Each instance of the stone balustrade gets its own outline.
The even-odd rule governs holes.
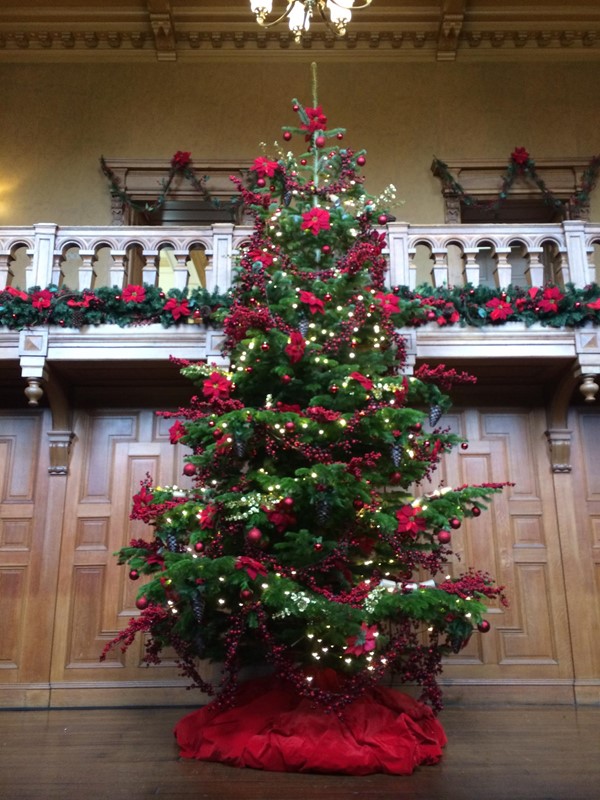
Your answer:
[[[26,289],[34,286],[65,285],[74,290],[145,283],[165,289],[199,285],[225,292],[230,287],[237,249],[252,233],[251,227],[220,223],[200,228],[106,227],[65,227],[41,222],[31,227],[0,228],[0,290],[8,285]],[[596,281],[600,258],[600,224],[574,220],[556,224],[518,225],[412,225],[398,222],[390,223],[385,228],[388,238],[389,284],[414,287],[425,284],[436,286],[469,284],[499,287],[572,283],[579,288]]]

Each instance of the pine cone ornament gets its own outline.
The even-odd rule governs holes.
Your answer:
[[[306,337],[309,327],[309,323],[307,319],[306,318],[302,318],[299,322],[299,330],[303,337]]]
[[[391,456],[393,464],[396,468],[400,466],[403,450],[401,445],[399,442],[395,442],[391,447]]]
[[[191,605],[194,616],[197,622],[201,623],[203,618],[205,606],[205,602],[203,598],[200,593],[196,593],[191,600]]]
[[[429,422],[431,426],[435,426],[442,416],[443,412],[441,406],[437,404],[430,406],[429,413]]]
[[[239,436],[234,436],[234,450],[237,457],[243,458],[246,454],[247,447],[244,439]]]
[[[168,533],[166,537],[166,544],[169,551],[173,552],[177,552],[179,548],[177,537],[172,533]]]
[[[316,512],[317,520],[320,525],[326,524],[329,518],[331,506],[331,503],[328,497],[324,496],[320,496],[317,500],[316,505]]]

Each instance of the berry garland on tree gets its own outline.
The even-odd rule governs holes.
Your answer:
[[[453,579],[446,577],[453,532],[465,518],[477,517],[501,484],[441,488],[419,497],[410,488],[431,476],[442,455],[462,440],[436,424],[450,403],[444,392],[471,377],[443,367],[421,368],[415,376],[404,375],[405,344],[396,331],[395,318],[402,314],[402,298],[385,288],[385,238],[373,228],[387,213],[365,191],[360,173],[366,155],[341,146],[342,129],[329,130],[321,108],[293,103],[300,125],[284,129],[285,140],[300,135],[308,147],[298,159],[289,153],[255,159],[247,186],[237,182],[244,201],[255,213],[254,233],[243,251],[224,328],[230,368],[187,363],[181,369],[199,388],[190,405],[172,414],[171,440],[191,448],[183,472],[195,480],[192,490],[154,487],[149,477],[135,497],[132,517],[154,525],[153,541],[134,541],[120,551],[120,562],[129,564],[131,578],[148,577],[137,598],[140,616],[108,646],[129,645],[137,631],[150,633],[147,660],[155,662],[163,646],[174,646],[185,673],[206,692],[218,691],[222,705],[235,702],[239,669],[266,663],[300,695],[328,711],[342,712],[392,670],[403,681],[420,684],[423,698],[436,710],[442,706],[437,679],[443,655],[461,650],[475,629],[489,628],[483,617],[488,600],[505,597],[488,575],[471,570]],[[201,658],[222,663],[221,684],[213,687],[201,676]]]

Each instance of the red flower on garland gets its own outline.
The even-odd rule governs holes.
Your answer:
[[[20,290],[16,289],[11,286],[7,286],[3,291],[16,298],[24,300],[28,300],[28,294]]]
[[[308,132],[307,141],[313,133],[318,130],[326,130],[327,126],[327,118],[323,113],[320,105],[313,108],[311,107],[306,107],[305,112],[309,119],[309,123],[302,123],[301,128]]]
[[[299,296],[300,301],[308,305],[310,310],[311,314],[319,313],[324,314],[324,304],[322,300],[317,297],[313,293],[306,291],[300,291]]]
[[[425,519],[419,515],[420,509],[408,504],[406,504],[396,511],[396,517],[398,521],[397,533],[408,533],[414,539],[421,532],[425,529],[427,524]]]
[[[559,303],[563,300],[564,296],[557,287],[549,287],[544,289],[542,297],[538,302],[538,306],[541,311],[548,313],[553,313],[557,312]]]
[[[245,569],[251,580],[255,580],[258,575],[265,576],[267,575],[267,570],[261,562],[246,556],[239,556],[236,560],[235,565],[236,569]]]
[[[213,527],[217,510],[216,506],[208,505],[202,509],[198,517],[201,529],[209,529]]]
[[[380,301],[382,310],[385,314],[396,313],[400,311],[399,304],[399,299],[395,294],[380,292],[378,292],[373,296]]]
[[[183,316],[190,316],[192,312],[189,306],[187,299],[179,300],[176,298],[170,298],[165,304],[163,308],[164,311],[170,311],[174,320],[178,320]]]
[[[254,160],[253,165],[251,169],[257,173],[257,177],[273,177],[275,173],[280,167],[279,163],[276,161],[272,161],[265,157],[259,157]]]
[[[182,170],[189,166],[191,159],[191,152],[187,151],[177,151],[173,156],[171,160],[171,168]]]
[[[33,292],[32,297],[32,306],[39,309],[48,308],[51,306],[52,299],[53,295],[49,290],[45,289]]]
[[[273,264],[274,258],[270,253],[266,252],[257,248],[253,248],[247,252],[247,257],[253,262],[260,261],[265,268],[267,268]]]
[[[516,147],[511,154],[511,160],[522,169],[526,165],[530,157],[528,151],[523,147]]]
[[[122,290],[122,298],[125,303],[142,303],[146,298],[145,287],[138,285],[129,285]]]
[[[282,533],[296,525],[297,519],[295,515],[289,511],[287,507],[281,502],[274,508],[266,511],[267,517],[269,521],[276,529],[278,533]]]
[[[376,639],[378,635],[378,630],[376,625],[370,626],[363,622],[359,634],[353,637],[348,637],[347,644],[344,654],[349,655],[354,655],[359,656],[366,653],[372,652],[376,646]]]
[[[352,372],[349,377],[357,381],[366,391],[370,391],[373,387],[373,383],[370,379],[358,372]]]
[[[232,386],[232,382],[230,381],[221,374],[215,371],[203,382],[203,392],[204,396],[211,400],[224,399],[228,399]]]
[[[176,444],[187,432],[185,427],[181,421],[177,420],[171,427],[169,431],[170,444]]]
[[[301,229],[311,232],[316,236],[322,230],[326,230],[330,229],[330,214],[326,209],[315,207],[314,208],[302,214],[302,218]]]
[[[306,342],[301,333],[295,331],[290,334],[290,341],[284,350],[292,363],[296,363],[301,360],[304,354],[306,346]]]
[[[75,308],[89,308],[92,302],[96,299],[93,293],[84,293],[82,300],[78,301],[71,299],[67,301],[67,306]]]
[[[596,311],[600,311],[600,298],[599,298],[594,301],[590,302],[586,304],[589,309]]]
[[[131,515],[132,518],[137,518],[138,513],[145,511],[148,505],[150,505],[153,499],[153,494],[149,489],[147,484],[143,483],[138,493],[133,496],[133,503]]]
[[[511,304],[499,298],[493,298],[486,303],[486,308],[490,309],[490,319],[496,321],[505,321],[513,314],[514,310]]]

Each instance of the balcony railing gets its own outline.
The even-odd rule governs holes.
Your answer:
[[[210,291],[217,287],[222,293],[231,286],[232,270],[239,247],[251,234],[252,228],[222,223],[200,228],[100,227],[66,227],[42,223],[30,227],[0,228],[0,290],[10,285],[24,289],[63,284],[74,290],[143,283],[167,289],[201,285]],[[522,225],[413,225],[392,222],[385,227],[388,239],[389,285],[415,287],[422,284],[457,286],[465,283],[503,288],[510,285],[541,286],[548,282],[564,285],[570,283],[581,288],[596,281],[600,258],[600,224],[574,220],[556,224]]]

